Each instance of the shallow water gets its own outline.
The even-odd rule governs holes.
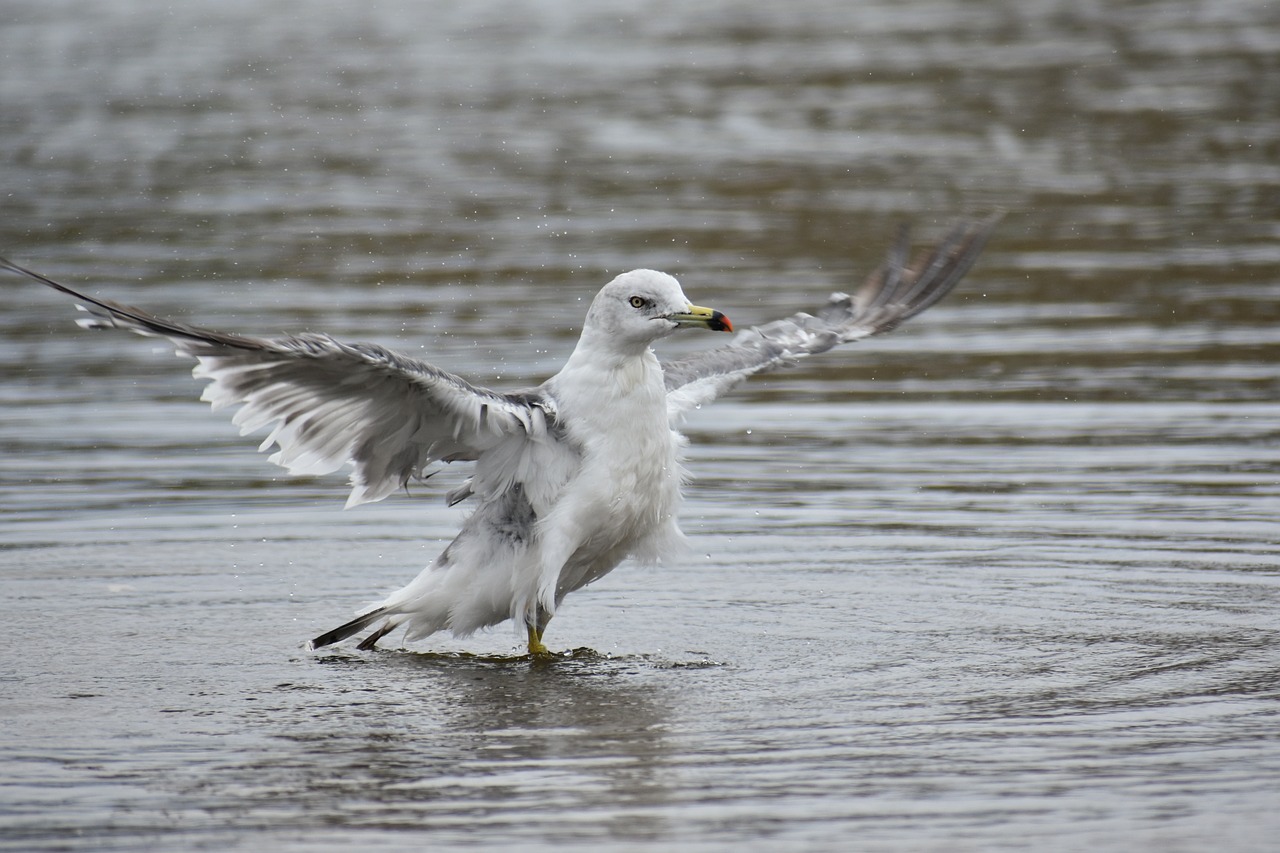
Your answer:
[[[663,568],[624,567],[570,599],[547,633],[561,659],[530,662],[508,629],[375,652],[305,652],[302,642],[411,576],[446,543],[461,517],[432,488],[344,513],[342,480],[281,476],[219,415],[209,415],[185,366],[157,341],[76,330],[67,300],[14,278],[0,323],[0,582],[9,639],[2,654],[0,844],[12,849],[392,850],[434,847],[879,850],[1268,850],[1280,828],[1273,804],[1280,779],[1280,206],[1280,15],[1267,3],[928,2],[650,5],[537,3],[194,4],[15,2],[0,24],[0,148],[6,155],[0,252],[70,283],[166,314],[243,332],[312,329],[394,345],[488,385],[525,386],[557,370],[595,287],[620,270],[647,265],[679,274],[689,294],[745,326],[809,306],[873,268],[901,220],[932,236],[952,215],[1003,206],[1010,214],[962,290],[900,331],[755,382],[690,418],[689,556]],[[671,354],[710,343],[692,334],[663,348]]]

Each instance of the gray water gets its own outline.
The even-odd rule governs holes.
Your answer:
[[[1009,210],[983,259],[957,294],[896,332],[759,380],[692,417],[687,557],[662,568],[626,566],[569,599],[546,634],[559,659],[531,662],[507,626],[463,641],[443,637],[374,653],[304,651],[304,641],[415,574],[446,542],[462,516],[440,499],[451,482],[343,513],[343,479],[288,479],[201,402],[187,366],[158,341],[77,330],[68,299],[18,279],[5,280],[0,327],[0,588],[6,637],[0,672],[0,843],[10,849],[410,850],[427,847],[733,850],[1266,850],[1277,844],[1280,760],[1280,8],[1265,2],[1066,3],[1043,0],[732,3],[151,2],[8,0],[0,24],[0,254],[102,295],[215,327],[254,333],[311,329],[395,346],[488,385],[518,388],[557,370],[593,291],[616,272],[646,265],[679,274],[689,295],[745,326],[810,306],[874,268],[900,221],[934,237],[954,215]],[[668,355],[717,342],[692,334],[663,348]]]

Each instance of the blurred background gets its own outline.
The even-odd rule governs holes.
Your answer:
[[[0,25],[0,254],[90,292],[212,327],[249,333],[313,330],[384,343],[499,389],[535,384],[559,368],[597,287],[623,270],[648,266],[677,274],[690,297],[747,326],[817,305],[875,268],[902,222],[924,242],[961,216],[1008,211],[982,259],[954,295],[899,331],[754,382],[690,419],[689,560],[655,569],[624,568],[572,599],[547,635],[553,648],[592,648],[545,672],[507,656],[519,647],[506,630],[408,653],[308,655],[298,645],[428,563],[459,522],[432,488],[343,515],[341,479],[286,479],[198,399],[199,388],[163,343],[78,331],[65,297],[10,277],[0,321],[0,574],[11,646],[0,831],[20,847],[349,849],[459,843],[842,849],[854,834],[870,849],[1266,849],[1276,830],[1280,459],[1280,6],[1258,0],[869,0],[865,2],[568,2],[7,0]],[[693,334],[664,344],[665,356],[716,343]]]

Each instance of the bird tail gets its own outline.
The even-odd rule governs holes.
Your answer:
[[[336,628],[322,634],[309,642],[309,648],[315,650],[341,641],[361,631],[387,614],[387,607],[378,607],[351,620]]]

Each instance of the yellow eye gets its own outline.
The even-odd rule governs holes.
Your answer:
[[[628,300],[631,306],[638,309],[643,307],[647,304],[647,300],[639,296],[633,296]]]

